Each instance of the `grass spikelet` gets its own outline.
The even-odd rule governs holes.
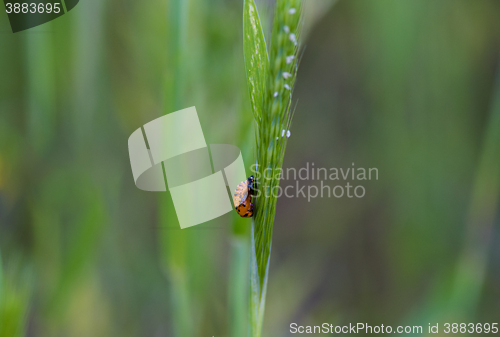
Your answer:
[[[276,195],[286,147],[290,131],[293,114],[292,104],[292,95],[297,73],[301,15],[301,0],[277,0],[272,31],[269,58],[262,48],[265,44],[254,1],[246,0],[244,13],[245,61],[249,88],[256,128],[256,165],[252,166],[256,176],[258,193],[255,202],[255,216],[252,228],[251,291],[250,308],[250,336],[260,336],[262,326],[274,221],[277,199]],[[265,71],[265,78],[261,77]]]

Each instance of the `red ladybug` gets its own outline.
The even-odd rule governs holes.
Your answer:
[[[241,217],[252,217],[253,211],[252,197],[255,193],[255,184],[254,177],[250,176],[246,181],[242,181],[237,187],[234,194],[233,199],[234,205],[237,212]]]

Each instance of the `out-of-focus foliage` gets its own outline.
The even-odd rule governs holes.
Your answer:
[[[31,289],[29,272],[17,261],[9,264],[5,269],[2,262],[0,260],[0,337],[18,337],[25,336],[27,325],[27,317],[29,306],[29,302]]]

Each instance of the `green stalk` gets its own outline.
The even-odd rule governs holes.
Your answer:
[[[160,237],[160,245],[163,267],[170,283],[171,295],[171,320],[173,328],[174,336],[184,336],[189,337],[195,335],[192,313],[192,307],[188,281],[188,247],[190,239],[190,233],[177,230],[179,225],[171,197],[167,192],[158,197],[159,202],[160,220],[163,226]],[[168,3],[169,55],[169,62],[167,72],[165,76],[165,114],[181,109],[184,99],[184,86],[185,65],[183,61],[186,53],[186,33],[188,25],[188,9],[190,1],[182,0],[173,0]]]
[[[268,58],[264,36],[255,4],[253,0],[244,0],[244,47],[246,71],[253,113],[256,126],[256,164],[254,174],[257,181],[257,193],[255,202],[254,221],[252,227],[252,237],[250,301],[250,336],[255,337],[261,336],[264,313],[273,228],[277,199],[276,195],[288,137],[286,132],[290,129],[293,112],[291,105],[292,96],[298,65],[297,61],[298,41],[300,29],[301,0],[277,0],[271,39],[270,58]]]
[[[2,307],[2,303],[3,287],[3,268],[2,259],[1,250],[0,252],[0,308]]]
[[[473,314],[478,305],[487,269],[488,254],[491,246],[492,235],[498,204],[500,200],[500,80],[500,72],[498,72],[494,89],[491,112],[475,177],[472,197],[468,211],[465,247],[457,267],[454,286],[450,306],[462,317]]]
[[[229,308],[228,313],[230,336],[243,336],[245,333],[247,325],[247,313],[246,309],[247,305],[247,290],[248,268],[248,239],[233,233],[231,243],[231,260],[229,272],[229,283],[228,295],[229,299],[228,308]]]

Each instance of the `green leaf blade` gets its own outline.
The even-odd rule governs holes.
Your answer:
[[[3,274],[2,257],[0,252],[0,308],[2,307],[2,303],[3,287]]]
[[[269,60],[264,35],[261,24],[256,5],[254,0],[244,0],[244,54],[246,74],[248,85],[252,109],[255,121],[259,124],[262,116],[263,101],[265,90],[267,72],[269,65]]]

